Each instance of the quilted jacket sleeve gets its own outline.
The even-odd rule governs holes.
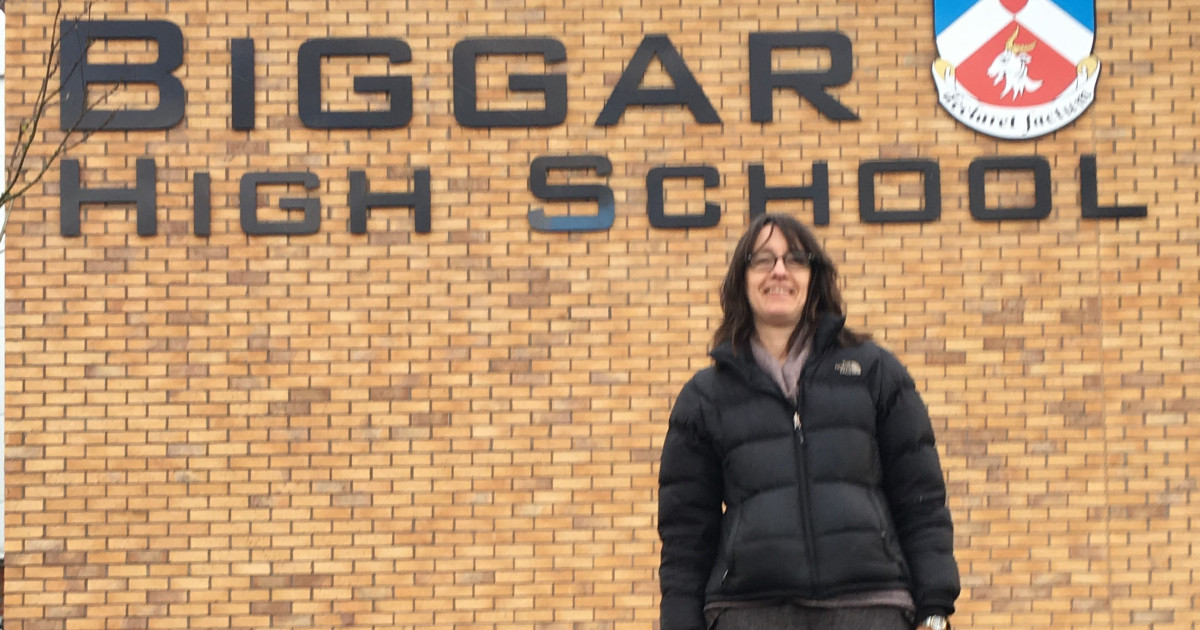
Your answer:
[[[909,373],[895,357],[885,352],[880,367],[880,404],[877,428],[883,475],[883,483],[899,539],[911,572],[913,594],[919,619],[932,614],[951,615],[960,590],[959,574],[953,551],[953,526],[946,500],[946,488],[928,412]]]
[[[703,612],[705,586],[714,563],[719,542],[723,489],[720,462],[712,447],[711,439],[704,428],[702,398],[693,379],[681,392],[673,409],[664,443],[659,474],[659,510],[658,529],[662,541],[660,570],[661,600],[661,630],[702,630],[706,627]]]

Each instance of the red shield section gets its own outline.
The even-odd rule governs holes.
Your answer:
[[[981,47],[957,68],[956,75],[960,84],[982,102],[1012,107],[1033,106],[1051,102],[1063,92],[1076,78],[1077,72],[1074,64],[1061,56],[1051,47],[1014,21]],[[1018,33],[1012,47],[1028,56],[1011,62],[1007,65],[1011,69],[1015,63],[1024,67],[1028,82],[1013,82],[1000,72],[997,77],[989,76],[988,70],[1004,52],[1014,33]],[[1023,5],[1027,0],[1004,2],[1005,6],[1018,4]],[[1030,87],[1039,81],[1041,85],[1034,89]],[[1015,89],[1022,84],[1024,89]]]

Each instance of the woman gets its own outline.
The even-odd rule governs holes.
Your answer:
[[[713,336],[712,366],[697,373],[681,390],[671,415],[660,468],[659,531],[661,538],[661,630],[816,629],[826,630],[945,629],[960,588],[952,546],[952,523],[945,501],[945,486],[927,411],[909,374],[893,355],[847,328],[835,268],[808,229],[789,216],[765,214],[753,221],[738,243],[721,289],[723,320]]]

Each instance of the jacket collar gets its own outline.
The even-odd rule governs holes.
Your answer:
[[[735,348],[731,342],[726,341],[714,348],[709,354],[717,364],[727,366],[735,370],[748,382],[773,387],[772,379],[758,367],[750,348]],[[845,317],[831,313],[824,313],[819,317],[816,330],[814,334],[812,351],[809,360],[814,360],[838,342],[838,338],[845,324]]]

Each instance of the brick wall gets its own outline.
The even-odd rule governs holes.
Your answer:
[[[749,164],[762,164],[769,186],[806,186],[815,160],[829,164],[830,223],[815,230],[840,265],[853,325],[869,330],[911,368],[932,412],[950,488],[964,587],[956,624],[968,628],[1193,628],[1200,620],[1200,502],[1196,501],[1200,407],[1200,226],[1196,113],[1198,2],[1098,2],[1096,52],[1103,64],[1096,102],[1074,125],[1035,141],[1001,142],[968,130],[939,107],[929,69],[935,55],[931,1],[911,2],[431,2],[93,2],[93,18],[170,20],[183,30],[186,116],[170,131],[101,131],[66,154],[80,162],[84,187],[133,186],[137,158],[152,158],[157,166],[158,234],[139,237],[131,204],[88,205],[79,238],[60,236],[58,168],[16,205],[7,250],[6,611],[13,628],[652,628],[657,620],[656,472],[672,397],[705,357],[719,309],[714,294],[733,244],[748,220]],[[453,116],[451,50],[464,37],[553,37],[566,47],[569,106],[565,123],[549,128],[466,129]],[[390,72],[414,77],[414,116],[402,130],[307,129],[297,117],[297,48],[308,39],[331,37],[402,37],[413,57]],[[838,123],[785,91],[775,94],[773,123],[751,122],[746,58],[749,33],[780,30],[839,31],[853,41],[853,79],[829,91],[860,118]],[[699,125],[683,107],[630,107],[615,126],[593,125],[626,64],[646,34],[667,34],[718,112],[722,125]],[[979,157],[1031,155],[1051,164],[1053,209],[1042,221],[976,221],[969,212],[967,169]],[[942,216],[933,222],[880,225],[859,220],[858,167],[864,160],[935,160],[941,169]],[[606,183],[615,193],[616,219],[607,231],[564,233],[531,232],[527,212],[591,214],[595,204],[548,204],[528,192],[529,164],[547,155],[604,155],[612,175],[559,174],[550,183]],[[239,223],[239,179],[252,171],[307,171],[319,177],[322,229],[310,235],[246,236]],[[53,2],[8,2],[8,131],[28,115],[54,27]],[[406,192],[419,168],[431,172],[431,232],[417,233],[409,209],[375,210],[363,236],[348,231],[348,170],[364,170],[374,192]],[[652,227],[645,211],[648,170],[687,164],[717,168],[721,184],[706,190],[694,179],[667,182],[667,213],[701,215],[706,201],[721,207],[719,226],[685,231]],[[256,39],[256,128],[231,128],[229,40]],[[506,74],[547,72],[539,58],[494,58],[480,63],[480,103],[537,109],[540,100],[507,92]],[[353,95],[349,76],[389,72],[383,58],[326,61],[329,108],[386,107],[380,96]],[[1081,219],[1079,155],[1096,155],[1101,205],[1147,205],[1146,218]],[[920,178],[896,173],[875,182],[883,210],[920,209]],[[1010,173],[987,180],[990,207],[1032,203],[1032,179]],[[193,182],[200,171],[211,175],[212,235],[193,235]],[[157,52],[143,42],[113,42],[94,49],[97,61],[146,62]],[[795,51],[776,54],[779,70],[815,70],[829,65],[829,54]],[[284,220],[278,199],[307,193],[275,187],[259,193],[262,219]],[[154,91],[130,86],[112,93],[110,102],[141,109],[156,104]],[[39,134],[39,157],[61,138],[54,107]],[[770,208],[813,220],[808,202],[775,202]],[[665,72],[652,64],[645,85],[667,85]]]

